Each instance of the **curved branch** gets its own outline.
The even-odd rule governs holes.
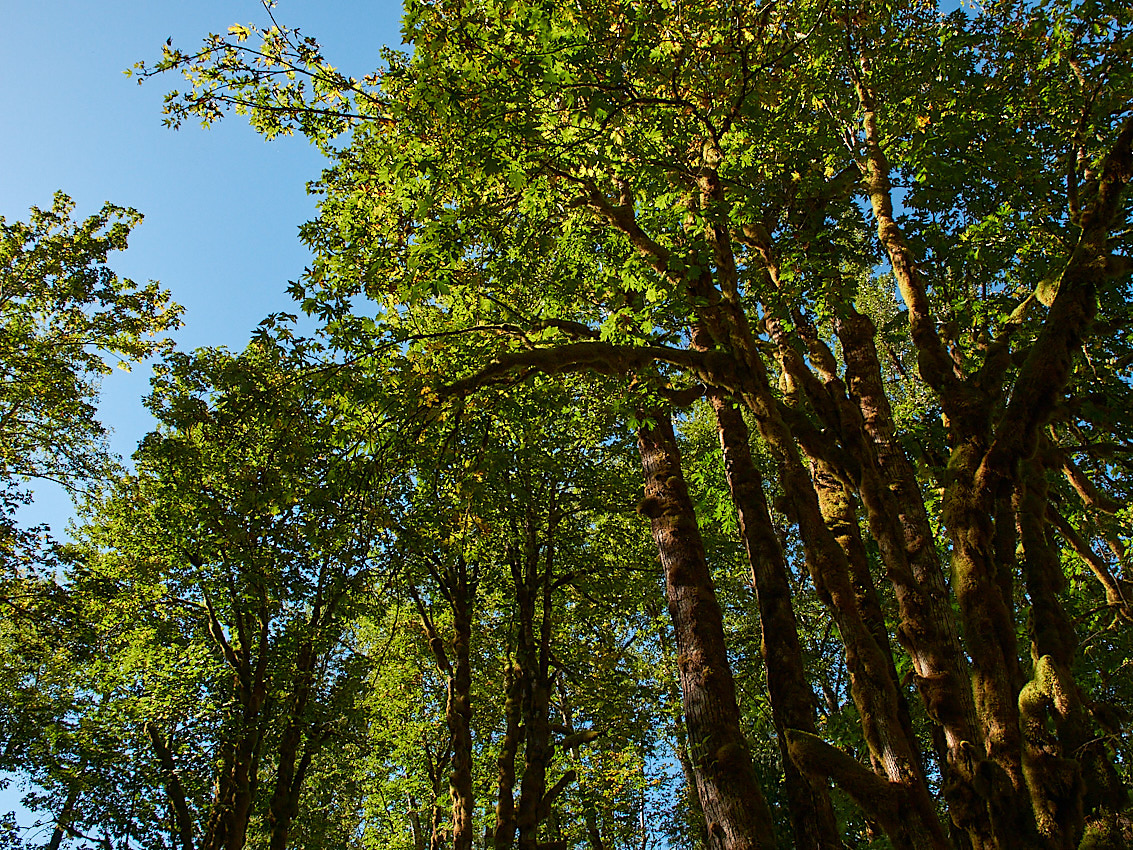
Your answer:
[[[740,379],[732,361],[725,355],[714,352],[699,352],[662,346],[641,346],[619,345],[602,342],[581,342],[506,354],[491,362],[478,372],[451,384],[441,390],[441,397],[462,397],[486,386],[516,383],[532,373],[553,374],[579,372],[592,372],[608,375],[624,375],[637,373],[654,363],[665,363],[688,370],[706,382],[731,390],[736,389]]]
[[[831,780],[846,793],[853,798],[868,816],[878,822],[888,834],[893,834],[897,824],[901,786],[888,781],[867,768],[850,755],[828,743],[815,734],[788,728],[785,732],[790,756],[800,770],[822,781]]]

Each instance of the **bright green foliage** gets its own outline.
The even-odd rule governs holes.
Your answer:
[[[143,286],[119,277],[107,266],[109,252],[126,249],[128,233],[142,220],[138,212],[108,204],[81,223],[71,220],[74,203],[60,192],[49,210],[33,208],[28,223],[0,221],[0,569],[0,601],[5,613],[0,628],[3,755],[3,769],[26,769],[62,800],[66,800],[68,784],[113,762],[113,736],[107,736],[99,705],[99,683],[78,679],[74,670],[91,662],[90,632],[81,607],[53,580],[61,564],[43,528],[19,528],[13,519],[16,508],[32,498],[22,485],[35,479],[55,481],[73,492],[92,485],[113,467],[95,410],[100,377],[116,365],[124,369],[170,346],[164,334],[178,326],[180,310],[154,281]],[[117,789],[104,797],[108,801],[120,793]]]
[[[524,656],[522,632],[546,639],[550,663],[552,741],[593,729],[594,739],[556,750],[547,768],[548,787],[572,769],[578,775],[557,800],[551,828],[570,842],[584,841],[588,818],[609,842],[638,841],[642,805],[660,819],[672,778],[655,760],[668,758],[662,739],[673,720],[672,684],[661,665],[655,622],[660,604],[658,578],[639,524],[628,516],[636,471],[624,441],[597,412],[598,389],[576,381],[568,391],[540,379],[534,387],[514,389],[488,406],[470,399],[453,422],[446,422],[416,449],[420,480],[398,522],[397,550],[404,564],[401,580],[417,594],[433,628],[447,648],[451,639],[451,569],[462,560],[475,575],[472,640],[473,788],[477,824],[491,825],[498,792],[497,764],[507,729],[505,681],[508,669],[533,662]],[[370,703],[375,714],[367,771],[380,799],[400,801],[385,810],[390,823],[372,815],[364,819],[375,844],[410,841],[415,816],[427,834],[434,819],[448,826],[448,785],[441,758],[448,741],[443,730],[446,688],[412,600],[406,596],[404,622],[377,623],[372,641],[382,645],[386,661],[372,676]],[[522,745],[516,761],[516,795],[526,768]],[[523,594],[534,594],[531,621],[525,620]],[[553,417],[535,417],[542,410],[558,411]]]
[[[97,214],[78,224],[69,218],[75,204],[60,192],[49,210],[32,209],[29,223],[0,221],[0,478],[6,487],[19,478],[48,478],[71,488],[101,471],[105,456],[102,444],[103,429],[94,416],[99,377],[116,364],[124,368],[169,346],[162,334],[178,326],[179,309],[153,281],[143,286],[119,277],[106,265],[109,252],[126,248],[128,234],[143,218],[136,211],[108,204]]]
[[[865,653],[894,650],[894,693],[915,681],[907,733],[939,759],[918,787],[947,792],[952,815],[981,847],[1036,829],[1055,844],[1087,836],[1081,820],[1043,820],[1064,791],[1040,757],[1057,751],[1032,718],[1024,748],[1016,698],[1042,656],[1058,650],[1084,687],[1050,716],[1071,759],[1108,758],[1115,739],[1081,731],[1105,712],[1092,675],[1060,633],[1074,632],[1061,605],[1121,626],[1129,616],[1124,568],[1129,531],[1121,504],[1128,480],[1127,404],[1128,201],[1121,195],[1130,177],[1130,12],[1120,3],[1004,2],[944,15],[930,2],[866,5],[457,0],[407,3],[404,33],[414,51],[360,82],[331,71],[315,45],[279,28],[210,38],[197,55],[168,50],[157,70],[181,69],[193,88],[168,100],[169,118],[214,121],[231,106],[264,132],[303,131],[331,155],[319,218],[303,231],[317,261],[293,293],[339,348],[360,360],[387,352],[401,364],[386,376],[421,397],[417,423],[451,429],[486,402],[475,392],[542,373],[595,372],[629,379],[604,386],[599,406],[637,427],[644,400],[712,383],[742,398],[763,437],[757,448],[794,579],[809,565],[858,557],[857,592],[872,584],[882,620],[870,635],[842,633],[862,604],[791,586],[825,736],[864,760],[869,683],[845,679]],[[708,429],[693,420],[689,444],[702,513],[728,532],[733,524]],[[758,680],[754,634],[735,575],[717,581],[729,609],[736,669]],[[824,464],[841,489],[851,520],[825,516],[805,527],[805,490]],[[1087,817],[1117,835],[1122,796],[1093,775]],[[1099,582],[1066,603],[1049,552],[1058,546],[1064,565],[1087,563]],[[979,773],[986,768],[1014,786],[1010,828]],[[954,686],[941,707],[930,690],[970,675],[977,708]],[[887,412],[859,395],[870,357]],[[736,543],[725,534],[707,536],[716,558],[734,564]],[[1049,515],[1060,531],[1057,542],[1028,521]],[[968,768],[970,742],[985,744],[980,769]],[[776,438],[779,418],[804,453]],[[708,336],[710,353],[688,350],[696,333]],[[868,755],[877,771],[886,769],[874,739]],[[949,732],[930,745],[929,718]],[[842,813],[848,829],[865,828],[858,815]],[[885,523],[898,512],[904,525],[891,535]]]
[[[166,428],[141,448],[138,473],[93,513],[87,555],[108,582],[143,576],[119,600],[178,600],[181,620],[167,633],[126,605],[135,638],[115,649],[122,670],[164,671],[141,687],[149,718],[222,750],[257,736],[263,777],[284,763],[281,726],[302,641],[327,652],[330,687],[300,713],[311,773],[292,835],[297,846],[440,848],[448,844],[463,755],[470,756],[474,846],[494,846],[495,805],[525,784],[562,789],[539,804],[539,841],[625,848],[665,831],[674,847],[701,842],[690,758],[672,671],[684,664],[662,619],[661,572],[631,507],[639,485],[629,436],[662,400],[680,408],[685,455],[757,772],[776,813],[779,844],[792,841],[780,740],[817,744],[789,755],[819,796],[829,791],[846,842],[943,847],[958,846],[1115,846],[1128,839],[1128,706],[1130,489],[1129,182],[1133,180],[1132,15],[1122,3],[1002,2],[944,15],[928,1],[887,4],[413,0],[403,20],[412,55],[386,54],[387,67],[358,80],[336,71],[298,30],[236,26],[189,54],[172,47],[141,75],[179,69],[191,88],[168,96],[169,123],[238,111],[266,136],[301,131],[329,155],[319,218],[303,229],[317,259],[293,293],[333,351],[301,347],[285,355],[263,340],[239,358],[216,352],[171,361],[153,397]],[[719,419],[696,398],[711,384],[744,406],[787,575],[774,587],[789,595],[809,694],[796,695],[818,734],[795,738],[771,716],[772,655],[753,591],[717,446]],[[265,665],[279,704],[238,718],[241,652]],[[345,606],[324,634],[305,619],[325,587],[311,565],[337,559]],[[199,821],[219,756],[183,766]],[[470,617],[469,683],[458,684],[459,616]],[[272,823],[263,793],[252,803],[251,837]],[[467,754],[452,705],[471,704]],[[205,712],[187,726],[190,680]]]
[[[265,789],[249,799],[252,834],[268,835],[274,775],[285,758],[293,769],[335,737],[349,734],[355,692],[361,685],[352,623],[360,610],[372,610],[371,595],[387,570],[381,550],[392,480],[374,460],[340,444],[332,408],[301,358],[265,342],[255,343],[239,358],[218,350],[171,356],[160,370],[149,403],[164,427],[147,439],[135,457],[136,470],[88,505],[79,543],[70,550],[63,595],[84,629],[72,635],[77,652],[41,656],[42,677],[69,671],[61,693],[41,689],[67,730],[73,716],[89,734],[68,733],[32,762],[36,781],[51,792],[44,800],[55,814],[70,789],[78,796],[69,820],[81,832],[148,822],[147,847],[176,831],[175,811],[167,804],[170,791],[151,727],[173,756],[186,810],[205,848],[210,811],[236,805],[223,789],[235,774]],[[137,800],[154,800],[155,813],[143,818]],[[105,790],[132,787],[132,804]],[[53,618],[67,635],[73,633],[59,612]]]

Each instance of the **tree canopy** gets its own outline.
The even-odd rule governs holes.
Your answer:
[[[1133,841],[1129,810],[1130,610],[1130,181],[1133,177],[1133,15],[1123,3],[1007,0],[945,13],[929,2],[708,3],[701,0],[409,0],[403,24],[408,53],[386,52],[384,66],[358,79],[339,71],[299,29],[235,25],[191,52],[169,45],[140,78],[180,71],[188,86],[166,97],[170,124],[242,114],[265,136],[301,132],[326,153],[318,216],[302,231],[316,258],[290,292],[319,323],[316,339],[298,339],[288,316],[270,317],[245,353],[210,350],[168,357],[150,400],[162,426],[140,446],[135,473],[106,485],[50,588],[66,600],[21,662],[19,726],[36,710],[51,721],[20,739],[61,841],[164,847],[404,846],[424,850],[692,847],[1121,848]]]

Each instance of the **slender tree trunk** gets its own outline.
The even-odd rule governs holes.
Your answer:
[[[315,658],[314,647],[309,639],[300,645],[295,664],[295,681],[290,701],[291,705],[287,721],[277,751],[276,780],[269,806],[268,822],[270,831],[269,850],[283,850],[287,846],[291,822],[298,813],[298,805],[304,776],[298,769],[299,752],[304,734],[309,725],[303,717],[309,701]]]
[[[261,711],[266,693],[261,671],[259,671],[253,689],[246,702],[243,720],[244,733],[237,742],[232,766],[230,822],[227,831],[226,850],[243,850],[247,840],[247,833],[255,797],[262,732],[262,716]],[[261,647],[266,653],[266,644]]]
[[[447,843],[446,824],[451,825],[451,819],[447,817],[445,809],[440,803],[446,783],[446,770],[451,758],[451,736],[445,740],[445,748],[434,754],[426,736],[422,741],[426,762],[426,769],[431,788],[429,831],[429,850],[442,850]]]
[[[703,850],[708,847],[705,816],[701,806],[695,771],[688,750],[687,725],[682,715],[676,730],[677,740],[675,748],[685,781],[683,795],[686,799],[688,808],[687,836],[690,842],[698,850]]]
[[[452,591],[453,634],[452,643],[453,666],[446,709],[446,717],[453,740],[453,759],[450,787],[452,803],[453,850],[471,850],[473,842],[473,813],[472,734],[471,730],[472,712],[471,696],[472,676],[470,653],[474,588],[469,581],[467,563],[460,557],[457,567],[457,580]]]
[[[230,820],[232,785],[232,762],[234,755],[234,747],[230,741],[223,741],[220,746],[219,765],[211,803],[205,825],[204,833],[201,844],[201,850],[220,850],[226,846],[228,827]]]
[[[770,812],[756,780],[749,750],[741,730],[739,712],[724,640],[721,610],[716,598],[691,500],[683,476],[677,444],[668,411],[652,413],[655,423],[638,431],[638,442],[645,478],[645,498],[640,509],[649,519],[665,573],[668,601],[677,641],[678,671],[689,736],[689,747],[701,803],[707,822],[710,846],[724,850],[774,847],[774,833]]]
[[[242,850],[246,839],[246,833],[250,812],[251,789],[256,769],[256,751],[258,747],[258,729],[245,734],[236,742],[222,743],[222,754],[213,798],[200,850]]]
[[[851,492],[824,462],[815,459],[814,479],[819,495],[820,507],[830,529],[846,556],[849,579],[862,624],[871,635],[881,653],[884,666],[895,690],[897,719],[916,760],[918,783],[924,785],[923,762],[919,751],[906,700],[897,675],[884,616],[869,565],[868,556],[862,539]],[[872,753],[875,770],[881,775],[886,775],[884,764]]]
[[[981,818],[972,823],[982,831],[972,836],[977,844],[1009,849],[1032,841],[1034,827],[1023,775],[1019,706],[1020,673],[1014,626],[998,577],[1001,568],[996,562],[993,518],[1011,463],[1007,457],[1021,446],[1019,438],[998,442],[993,454],[991,414],[1009,357],[1000,345],[997,357],[988,356],[978,380],[966,379],[949,356],[937,333],[926,286],[912,251],[893,215],[889,163],[880,144],[876,96],[865,80],[869,62],[863,57],[855,71],[867,151],[862,167],[877,224],[878,236],[890,259],[898,285],[909,312],[910,333],[917,350],[920,374],[937,393],[949,428],[952,448],[942,518],[952,540],[952,583],[964,626],[965,640],[972,663],[972,692],[989,766],[980,766],[983,776],[974,775],[968,786],[977,792],[987,808],[987,834]],[[1021,435],[1031,429],[1032,409],[1010,426]],[[1022,374],[1016,384],[1017,401],[1029,405],[1030,390],[1022,388]]]
[[[765,662],[770,700],[784,771],[785,786],[796,848],[840,848],[842,844],[826,786],[806,777],[789,757],[786,730],[794,728],[815,734],[815,697],[805,673],[792,601],[786,561],[772,523],[760,474],[751,457],[748,428],[739,409],[718,389],[710,388],[707,395],[715,411],[729,489],[738,515],[740,530],[750,565],[760,613],[763,658]]]
[[[410,821],[414,850],[426,850],[426,844],[421,822],[420,815],[416,800],[410,794],[407,799],[407,810]]]
[[[925,781],[915,740],[908,737],[906,722],[902,721],[896,681],[891,659],[878,644],[859,604],[859,592],[845,551],[838,545],[841,558],[832,556],[831,552],[820,553],[816,545],[807,558],[818,593],[829,606],[844,645],[853,699],[859,711],[863,733],[873,762],[893,788],[890,812],[876,815],[895,846],[908,848],[947,847],[948,843],[934,810]],[[839,535],[847,538],[846,547],[852,549],[852,534],[846,526],[853,518],[844,487],[821,461],[816,461],[815,483],[820,511],[824,519],[834,530],[831,537],[835,544]]]
[[[584,819],[586,830],[588,844],[591,850],[607,850],[601,836],[598,823],[597,813],[593,802],[587,800],[584,810]]]
[[[227,850],[241,850],[245,847],[253,800],[253,788],[255,783],[257,755],[259,740],[259,734],[252,734],[244,737],[238,745],[232,780],[233,792],[231,812],[231,820],[226,843]]]
[[[537,850],[539,824],[548,816],[550,801],[546,781],[546,772],[552,755],[550,713],[550,704],[553,685],[550,668],[553,570],[553,519],[548,522],[547,542],[540,547],[538,540],[538,522],[532,512],[526,519],[526,540],[521,579],[516,584],[520,631],[516,658],[523,671],[523,699],[524,767],[516,809],[516,826],[519,850]]]
[[[61,844],[66,835],[78,801],[79,793],[79,784],[76,780],[68,790],[67,796],[53,827],[51,838],[47,846],[47,850],[60,850]]]
[[[535,850],[538,846],[538,828],[547,813],[543,809],[543,801],[547,793],[546,772],[551,757],[551,731],[549,719],[550,689],[545,683],[537,682],[526,693],[524,768],[516,814],[516,824],[519,850]]]
[[[689,752],[688,729],[683,713],[673,727],[673,734],[675,738],[675,750],[685,782],[682,795],[685,799],[687,808],[684,831],[687,840],[698,850],[705,850],[709,845],[706,829],[705,815],[701,807],[696,774]],[[660,629],[658,634],[662,655],[662,663],[669,667],[676,667],[677,658],[667,629]]]
[[[1113,573],[1108,563],[1094,551],[1092,547],[1065,517],[1048,504],[1046,515],[1047,519],[1076,553],[1085,563],[1104,589],[1107,604],[1120,616],[1127,621],[1133,622],[1133,606],[1130,605],[1126,591]]]
[[[1021,759],[1022,741],[1019,730],[1018,685],[1021,680],[1015,627],[1001,589],[995,557],[994,502],[979,492],[975,481],[987,447],[974,440],[965,442],[953,450],[949,465],[950,483],[945,495],[944,520],[953,541],[952,565],[953,585],[965,628],[965,640],[972,663],[973,692],[987,756],[1000,769],[988,775],[986,797],[993,821],[1012,823],[1010,828],[997,827],[993,837],[999,847],[1013,847],[1031,831]]]
[[[516,821],[514,791],[516,778],[515,769],[515,760],[521,740],[522,706],[524,687],[524,678],[522,670],[517,663],[509,662],[505,675],[505,730],[497,763],[497,800],[492,841],[494,850],[510,850],[515,843]]]
[[[434,572],[434,577],[448,602],[453,618],[453,631],[447,652],[433,620],[416,590],[411,590],[438,667],[446,679],[446,725],[450,735],[449,751],[451,755],[451,764],[448,778],[451,804],[451,836],[455,850],[470,850],[473,840],[473,814],[471,707],[472,674],[470,656],[473,605],[476,591],[476,581],[469,576],[468,563],[460,554],[453,567]]]
[[[177,839],[182,850],[193,850],[193,837],[192,820],[188,807],[183,786],[175,766],[173,752],[154,721],[145,721],[144,728],[158,762],[173,816]]]
[[[1078,848],[1090,818],[1090,847],[1118,847],[1123,842],[1116,816],[1125,806],[1128,799],[1102,741],[1084,709],[1083,697],[1072,672],[1078,638],[1059,600],[1066,587],[1060,556],[1047,537],[1047,480],[1040,456],[1024,462],[1024,473],[1014,501],[1023,556],[1023,570],[1031,608],[1029,624],[1034,675],[1022,690],[1019,702],[1024,743],[1023,764],[1038,830],[1052,848]]]

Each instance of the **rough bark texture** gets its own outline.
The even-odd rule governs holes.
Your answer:
[[[994,393],[964,380],[940,339],[924,281],[912,251],[894,218],[889,175],[890,165],[881,146],[875,94],[859,76],[857,88],[862,108],[866,155],[861,167],[877,224],[878,237],[891,262],[898,287],[908,309],[910,333],[917,352],[921,376],[937,393],[949,427],[952,446],[944,508],[944,523],[952,539],[952,584],[960,609],[968,651],[972,659],[971,680],[977,718],[989,764],[983,767],[982,783],[973,770],[959,769],[959,776],[972,775],[953,797],[959,801],[978,785],[977,800],[967,800],[959,815],[971,825],[976,846],[1012,847],[1031,834],[1031,818],[1020,798],[1024,794],[1017,696],[1020,677],[1013,621],[996,576],[993,522],[996,496],[980,483],[981,466],[990,446],[990,417]],[[863,60],[861,72],[868,76],[868,66]]]
[[[789,518],[798,526],[804,549],[804,557],[820,599],[831,609],[845,645],[852,692],[862,720],[867,745],[890,779],[906,791],[901,795],[910,815],[897,821],[901,830],[889,837],[899,846],[944,847],[947,840],[929,801],[916,748],[903,727],[899,715],[896,684],[887,670],[885,657],[862,617],[853,588],[846,554],[829,528],[825,514],[840,510],[829,487],[818,490],[803,464],[794,435],[783,418],[783,411],[771,392],[765,368],[754,345],[746,319],[730,310],[715,316],[722,329],[713,334],[718,340],[724,333],[747,367],[744,397],[775,460]]]
[[[471,637],[477,581],[463,555],[457,555],[454,564],[446,567],[431,563],[430,571],[452,615],[452,634],[447,650],[427,607],[415,588],[411,592],[438,668],[445,678],[447,691],[445,717],[450,738],[446,752],[450,761],[448,776],[450,798],[452,803],[450,826],[452,844],[455,850],[470,850],[474,839],[472,814],[474,807],[472,776],[472,701]]]
[[[711,846],[728,850],[774,847],[772,819],[756,779],[748,747],[740,728],[738,707],[723,635],[722,615],[708,569],[694,511],[681,470],[680,457],[668,412],[653,412],[653,425],[639,429],[638,442],[645,478],[645,496],[641,511],[649,517],[665,574],[669,608],[676,635],[679,677],[689,737],[689,747]]]
[[[851,309],[834,323],[846,364],[846,386],[861,415],[861,422],[876,464],[863,464],[861,494],[895,594],[901,620],[897,635],[913,664],[918,692],[929,716],[943,732],[945,794],[953,822],[966,833],[975,847],[996,847],[985,791],[988,786],[977,774],[982,758],[982,736],[969,682],[970,672],[959,642],[947,587],[915,470],[898,439],[892,411],[885,392],[873,321]]]
[[[1024,766],[1038,830],[1051,847],[1077,847],[1085,834],[1087,817],[1091,825],[1091,840],[1099,846],[1119,846],[1122,840],[1116,817],[1128,801],[1103,742],[1084,707],[1083,698],[1072,672],[1078,639],[1058,597],[1067,589],[1060,557],[1049,541],[1045,520],[1048,485],[1040,454],[1024,464],[1024,474],[1016,489],[1015,504],[1027,592],[1031,602],[1030,631],[1034,675],[1020,693],[1020,711],[1024,743]]]
[[[821,596],[825,597],[842,636],[851,683],[851,692],[859,711],[864,736],[875,764],[895,789],[899,787],[904,813],[897,823],[899,830],[888,835],[895,845],[913,848],[948,846],[932,806],[915,742],[908,734],[907,716],[902,720],[896,680],[891,658],[878,644],[858,600],[859,595],[848,557],[834,558],[825,553],[822,567],[812,566],[812,573]],[[818,461],[815,472],[815,481],[821,513],[830,526],[836,541],[839,536],[848,538],[845,546],[852,550],[854,534],[847,528],[852,516],[845,490],[829,469]],[[863,581],[869,581],[868,568],[863,565],[866,575]]]
[[[505,672],[505,730],[497,763],[497,799],[492,840],[494,850],[509,850],[514,845],[516,829],[516,818],[514,792],[516,777],[515,760],[521,742],[522,704],[524,685],[524,675],[518,664],[510,663]]]
[[[796,848],[838,848],[842,846],[824,777],[817,781],[803,775],[790,757],[787,746],[786,729],[794,729],[815,733],[815,696],[806,677],[793,607],[786,561],[770,517],[760,473],[752,460],[748,429],[740,410],[720,391],[711,387],[707,394],[715,412],[729,489],[737,512],[742,537],[749,560],[760,613],[763,658],[765,663],[771,705],[784,767],[784,780]]]
[[[471,850],[473,842],[473,815],[472,736],[471,728],[472,714],[471,690],[472,686],[471,649],[472,623],[472,600],[474,591],[469,582],[467,565],[462,558],[460,562],[458,580],[452,593],[453,633],[452,641],[453,671],[450,679],[446,717],[453,739],[453,764],[450,779],[450,790],[453,806],[452,815],[453,847],[457,850]]]

